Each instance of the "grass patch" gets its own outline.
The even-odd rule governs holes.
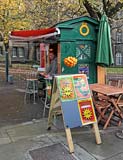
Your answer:
[[[121,68],[106,68],[107,73],[122,74],[123,74],[123,67]]]
[[[25,69],[32,69],[32,65],[30,64],[21,64],[17,63],[19,64],[12,64],[12,68],[15,69],[16,67],[16,69],[20,68]]]

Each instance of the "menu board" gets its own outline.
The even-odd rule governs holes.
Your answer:
[[[91,93],[89,87],[87,78],[86,74],[75,74],[73,75],[65,75],[55,76],[53,80],[52,94],[48,120],[48,130],[51,129],[51,125],[53,124],[54,118],[57,114],[61,114],[62,116],[65,129],[66,136],[70,152],[71,153],[75,152],[74,151],[74,148],[71,133],[71,128],[81,127],[84,125],[88,125],[92,123],[95,134],[97,144],[101,144],[101,140],[96,117],[94,107],[92,102]]]

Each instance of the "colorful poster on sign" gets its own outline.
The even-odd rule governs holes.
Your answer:
[[[63,76],[62,77],[58,77],[58,85],[60,93],[61,101],[74,100],[76,99],[76,96],[74,90],[73,81],[72,77],[68,76],[69,77]]]
[[[40,45],[40,66],[41,68],[45,68],[45,64],[46,66],[45,61],[45,45],[46,44],[42,43]]]
[[[86,100],[88,99],[84,100],[79,100],[78,103],[79,110],[81,119],[82,120],[82,124],[85,125],[90,124],[96,122],[96,118],[95,113],[93,106],[92,101],[91,99]]]
[[[89,65],[87,64],[78,64],[78,73],[81,74],[86,74],[86,75],[89,80]]]
[[[88,84],[86,75],[82,74],[83,75],[79,75],[73,76],[73,80],[75,89],[75,92],[78,99],[86,99],[90,98],[90,92]]]

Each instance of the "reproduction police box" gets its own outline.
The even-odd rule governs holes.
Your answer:
[[[97,35],[99,26],[99,22],[96,20],[86,16],[85,17],[81,17],[61,22],[53,26],[59,29],[60,33],[56,38],[49,38],[43,43],[47,44],[50,43],[52,47],[53,46],[57,47],[58,67],[58,74],[79,74],[83,73],[87,75],[89,83],[96,83],[97,81],[97,66],[95,62],[97,43]]]

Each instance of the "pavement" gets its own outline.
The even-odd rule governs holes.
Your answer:
[[[42,117],[43,107],[39,100],[36,105],[31,102],[25,105],[23,102],[24,94],[23,90],[18,90],[16,86],[7,86],[0,89],[0,103],[1,101],[0,110],[1,108],[0,117],[0,160],[123,160],[123,139],[118,138],[116,135],[117,131],[123,129],[123,124],[119,127],[115,126],[109,127],[103,131],[99,125],[101,138],[102,140],[102,144],[96,144],[95,137],[92,126],[90,125],[85,126],[78,128],[71,129],[72,136],[74,147],[74,153],[70,154],[66,137],[64,129],[63,121],[61,115],[55,118],[51,130],[47,130],[47,114],[45,118]]]
[[[37,101],[37,96],[36,99],[36,104],[34,104],[32,98],[30,102],[29,97],[28,95],[26,103],[24,102],[25,92],[25,88],[18,88],[15,84],[9,85],[11,84],[5,84],[4,86],[0,86],[0,127],[16,124],[22,123],[25,122],[30,121],[33,119],[38,119],[42,118],[43,108],[43,103],[42,105],[41,101]]]
[[[0,128],[0,160],[56,160],[110,160],[123,160],[123,140],[116,137],[115,134],[116,131],[123,128],[123,125],[119,128],[115,127],[110,127],[106,130],[100,130],[101,137],[102,141],[102,144],[98,145],[96,144],[95,140],[95,136],[92,128],[90,124],[90,126],[86,126],[79,128],[71,129],[75,152],[71,154],[70,155],[67,142],[64,130],[62,119],[62,117],[59,117],[55,119],[54,124],[49,132],[47,129],[47,118],[42,118],[37,120],[35,119],[31,120],[33,121],[25,122],[20,124],[5,126]]]

